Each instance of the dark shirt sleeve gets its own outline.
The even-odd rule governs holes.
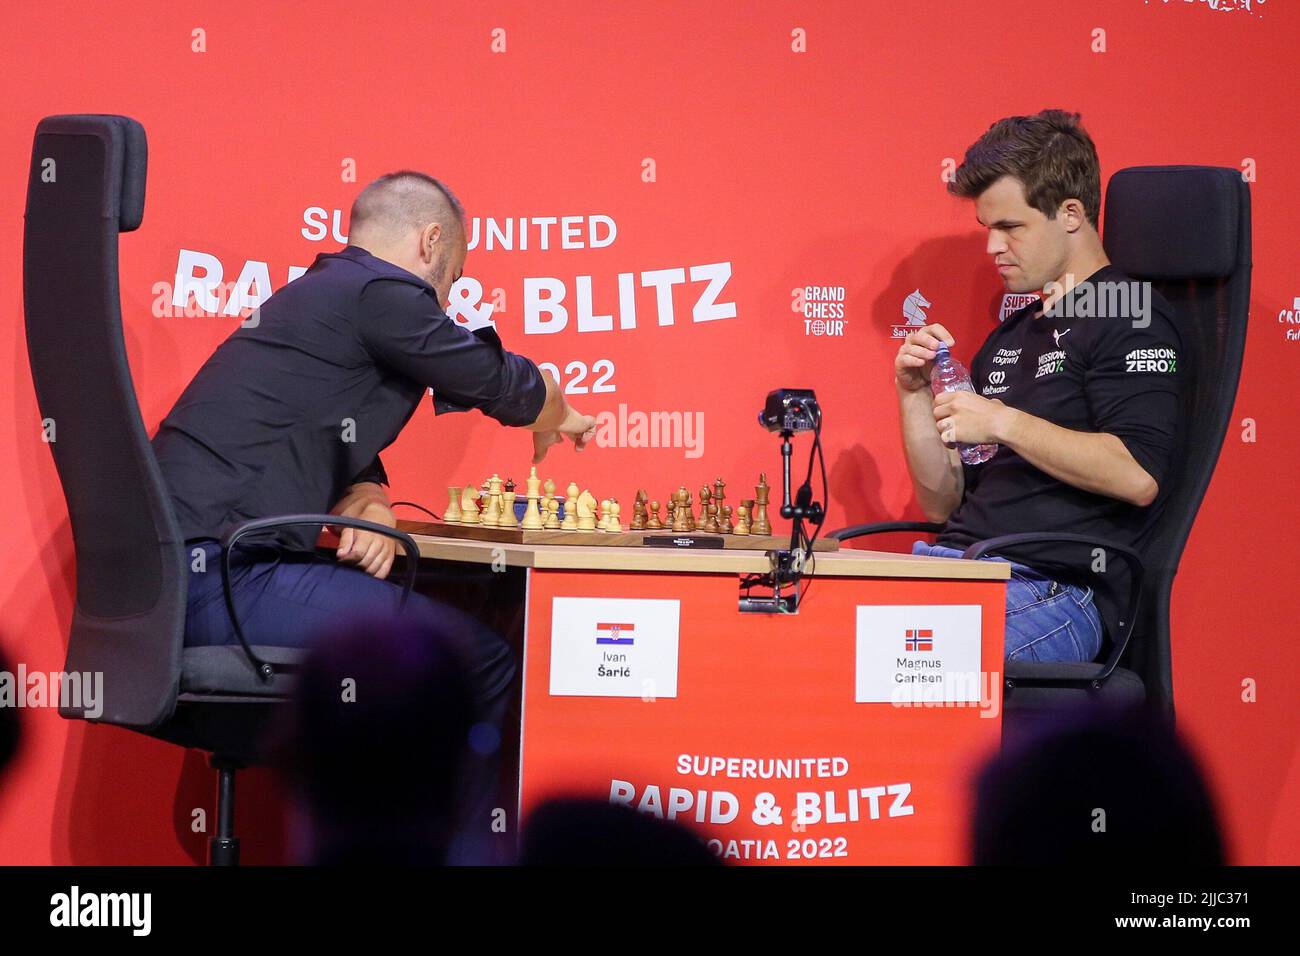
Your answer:
[[[1187,375],[1178,329],[1167,315],[1152,309],[1148,327],[1136,329],[1130,320],[1119,318],[1101,319],[1089,367],[1084,373],[1084,389],[1096,431],[1117,435],[1136,461],[1160,486],[1165,478],[1176,439],[1180,409],[1180,385]]]
[[[358,475],[353,478],[349,484],[353,485],[365,482],[371,482],[386,485],[390,484],[386,471],[380,458],[377,454],[372,463],[362,470]]]
[[[425,288],[392,279],[369,282],[361,294],[361,327],[357,330],[362,343],[375,360],[433,390],[438,412],[476,408],[505,425],[524,426],[535,421],[545,401],[545,382],[533,361],[505,350],[494,330],[468,331],[447,316]]]

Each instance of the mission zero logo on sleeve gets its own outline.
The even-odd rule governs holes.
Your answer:
[[[1151,372],[1172,373],[1176,371],[1177,360],[1176,351],[1170,348],[1144,348],[1131,350],[1126,356],[1126,372]]]

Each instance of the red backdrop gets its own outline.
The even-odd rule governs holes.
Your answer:
[[[499,300],[495,319],[510,348],[559,366],[566,384],[611,389],[571,397],[591,412],[681,412],[698,426],[688,447],[604,447],[554,454],[544,471],[630,503],[637,482],[657,491],[725,476],[736,490],[780,466],[775,444],[753,421],[765,392],[777,386],[816,387],[826,413],[831,525],[918,514],[901,455],[890,376],[904,300],[918,290],[968,359],[992,326],[1001,289],[970,206],[945,194],[942,173],[994,119],[1055,105],[1080,111],[1100,150],[1104,177],[1127,165],[1193,163],[1241,167],[1254,178],[1255,271],[1244,376],[1230,433],[1173,591],[1174,670],[1180,723],[1210,771],[1237,862],[1300,862],[1300,752],[1297,748],[1295,590],[1287,583],[1300,509],[1284,478],[1300,444],[1285,403],[1300,344],[1286,339],[1300,287],[1291,252],[1300,187],[1289,169],[1300,148],[1292,104],[1298,13],[1278,0],[1108,0],[1066,5],[1010,0],[904,3],[479,4],[215,3],[180,12],[167,3],[98,6],[56,2],[7,10],[0,48],[6,67],[0,206],[3,221],[0,446],[11,450],[0,552],[0,642],[12,665],[48,671],[62,665],[74,585],[69,524],[32,391],[22,332],[21,225],[32,130],[44,114],[111,111],[136,117],[149,133],[150,161],[144,226],[122,240],[122,302],[127,346],[143,413],[151,430],[238,317],[163,309],[186,250],[218,259],[226,282],[264,262],[272,289],[339,241],[310,222],[345,214],[360,185],[393,168],[416,167],[447,180],[478,219],[580,217],[583,248],[565,248],[558,222],[544,251],[534,223],[526,249],[474,248],[465,272]],[[202,857],[204,838],[189,831],[192,808],[210,805],[210,776],[199,757],[119,730],[65,723],[51,710],[25,710],[26,748],[0,784],[0,862],[181,862]],[[385,456],[395,495],[443,509],[446,485],[495,472],[525,474],[530,441],[475,414],[438,417],[425,405]],[[277,859],[282,841],[272,780],[254,772],[240,802],[249,860]],[[841,335],[817,335],[796,310],[805,286],[843,289]],[[528,330],[526,288],[562,284],[569,323],[560,331]],[[620,327],[619,274],[632,274],[636,327]],[[595,316],[612,315],[612,330],[579,330],[586,275]],[[612,243],[587,248],[588,217],[608,217],[617,228]],[[673,322],[644,274],[669,269]],[[699,313],[702,294],[717,286],[714,312]]]

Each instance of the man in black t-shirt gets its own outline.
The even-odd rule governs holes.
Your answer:
[[[1101,179],[1096,151],[1076,115],[1048,109],[1035,116],[1001,119],[969,150],[949,190],[975,202],[977,219],[989,232],[988,249],[1009,292],[1042,292],[1044,298],[1017,311],[989,336],[970,363],[974,390],[930,395],[929,374],[939,343],[955,344],[952,334],[938,323],[910,333],[896,356],[895,373],[908,466],[920,505],[929,520],[946,522],[934,546],[918,541],[913,552],[958,557],[971,543],[1016,532],[1051,531],[1092,535],[1142,550],[1164,505],[1164,490],[1178,431],[1183,347],[1171,306],[1146,283],[1134,282],[1108,262],[1097,231]],[[1013,565],[1007,605],[1006,655],[1009,660],[1090,661],[1100,652],[1103,633],[1118,634],[1130,579],[1122,556],[1079,546],[1037,545],[1001,552]],[[998,453],[982,464],[964,464],[953,444],[997,443]]]

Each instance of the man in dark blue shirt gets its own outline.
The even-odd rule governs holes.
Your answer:
[[[237,640],[221,591],[218,538],[231,526],[253,518],[306,512],[340,514],[395,527],[379,452],[393,441],[431,387],[438,412],[476,408],[503,424],[532,430],[535,463],[567,435],[580,451],[593,437],[595,421],[569,406],[554,379],[526,358],[506,351],[492,328],[468,331],[446,315],[451,286],[460,277],[467,252],[463,209],[446,186],[421,173],[399,171],[366,186],[353,205],[346,249],[318,257],[307,272],[275,293],[211,355],[161,424],[152,443],[183,534],[194,549],[186,626],[187,645],[225,644]],[[394,560],[396,543],[387,536],[345,529],[333,561],[314,553],[320,528],[279,530],[269,543],[242,549],[231,584],[241,625],[253,645],[307,646],[346,616],[371,617],[393,610],[397,585],[385,580]],[[500,722],[516,665],[500,637],[468,616],[414,593],[405,610],[428,630],[442,635],[461,654],[487,721]]]

